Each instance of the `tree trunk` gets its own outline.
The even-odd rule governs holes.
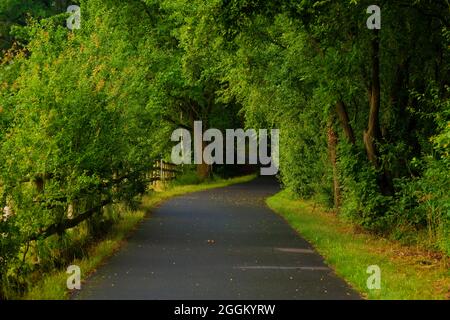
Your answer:
[[[203,163],[197,165],[197,173],[198,177],[202,180],[204,180],[210,177],[211,171],[211,166],[205,163]]]
[[[379,117],[381,93],[380,80],[380,63],[379,56],[380,46],[379,31],[375,30],[375,36],[372,42],[372,80],[370,92],[370,105],[368,127],[365,131],[363,137],[367,155],[369,160],[376,169],[380,169],[381,167],[378,157],[380,156],[377,147],[377,143],[380,142],[382,137],[380,128]],[[384,167],[383,171],[378,180],[378,184],[383,195],[393,195],[393,189],[392,180],[390,174]]]
[[[369,161],[373,164],[375,168],[379,168],[378,155],[376,144],[380,139],[381,135],[379,123],[380,97],[380,82],[379,47],[379,37],[378,30],[375,30],[376,35],[372,41],[372,54],[371,58],[372,62],[372,80],[370,94],[370,105],[368,127],[364,134],[364,143]]]
[[[345,135],[347,139],[351,144],[355,144],[355,138],[353,130],[351,126],[346,108],[346,107],[343,101],[338,101],[336,104],[336,112],[338,116]]]
[[[203,140],[202,136],[196,136],[195,131],[194,133],[194,146],[194,153],[197,154],[200,163],[197,163],[196,167],[197,175],[200,179],[200,180],[204,180],[210,177],[211,171],[211,166],[205,163],[203,157],[203,152],[206,146],[206,142],[204,141]],[[206,125],[207,121],[208,120],[202,119],[202,124],[201,133],[199,134],[203,135],[204,129]],[[192,126],[194,129],[194,124]]]
[[[334,205],[337,210],[340,207],[341,199],[339,179],[338,175],[337,162],[337,144],[338,140],[337,135],[333,127],[333,121],[329,121],[328,126],[328,130],[327,134],[328,140],[328,146],[330,161],[332,166],[333,172],[333,191]]]
[[[198,177],[202,180],[208,179],[211,175],[212,171],[212,166],[204,162],[204,159],[202,159],[202,163],[197,165],[197,173]],[[203,140],[201,145],[202,149],[202,155],[207,143],[204,141]]]

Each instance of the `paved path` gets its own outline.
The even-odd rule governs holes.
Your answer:
[[[252,182],[180,196],[167,201],[146,218],[124,248],[116,254],[86,282],[76,299],[278,299],[354,299],[360,297],[324,264],[322,257],[315,252],[309,243],[296,234],[284,220],[265,206],[264,198],[278,191],[277,182],[268,178],[258,178]]]

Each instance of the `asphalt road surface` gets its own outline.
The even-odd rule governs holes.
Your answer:
[[[77,299],[179,299],[183,300],[212,299],[360,299],[358,295],[324,263],[322,257],[279,216],[265,205],[264,198],[279,191],[278,184],[273,179],[261,177],[250,182],[176,197],[166,202],[148,216],[130,238],[127,244],[82,285],[82,289],[72,298]]]

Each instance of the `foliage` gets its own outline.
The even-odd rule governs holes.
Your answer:
[[[449,79],[448,38],[449,8],[444,3],[420,1],[407,5],[382,1],[382,28],[378,34],[366,28],[366,9],[371,4],[366,1],[344,1],[338,2],[316,1],[294,1],[267,12],[263,4],[250,13],[242,9],[237,24],[230,24],[239,30],[232,33],[237,48],[233,65],[226,79],[231,84],[224,94],[226,98],[234,97],[242,104],[248,124],[281,127],[281,178],[285,187],[301,197],[307,198],[319,194],[328,194],[326,203],[331,204],[333,198],[339,198],[337,210],[344,216],[368,230],[378,233],[400,235],[404,231],[430,229],[429,243],[432,247],[446,250],[448,246],[448,226],[446,220],[449,190],[447,177],[446,138],[449,105],[447,88]],[[337,160],[335,164],[330,159],[330,151],[333,146],[327,145],[327,128],[338,132]],[[378,110],[373,107],[371,98],[375,74],[380,78],[380,106]],[[381,61],[373,60],[374,41],[378,41],[379,50],[376,54]],[[333,193],[333,176],[339,183],[338,192]],[[342,104],[348,119],[334,106]],[[373,138],[365,138],[370,127],[374,128]],[[380,71],[372,67],[379,64]],[[230,9],[238,4],[233,1]]]
[[[78,1],[82,11],[82,29],[70,31],[65,27],[67,1],[8,1],[0,3],[0,48],[4,49],[0,67],[0,208],[8,207],[0,216],[0,282],[24,291],[27,274],[45,266],[31,262],[76,243],[69,235],[74,228],[85,227],[92,240],[117,222],[107,212],[107,205],[121,203],[133,206],[147,187],[148,174],[155,159],[170,155],[170,134],[176,126],[192,130],[194,120],[202,120],[205,126],[222,129],[244,127],[281,129],[280,178],[283,185],[298,197],[318,199],[358,225],[373,232],[406,239],[412,234],[427,233],[426,246],[449,253],[450,107],[449,103],[450,55],[450,10],[444,1],[419,0],[409,3],[379,0],[382,11],[381,31],[368,30],[366,26],[368,0],[324,1],[148,0],[134,1],[102,0]],[[229,174],[223,166],[197,165],[197,178],[188,173],[181,181],[201,181],[215,173]],[[68,260],[60,250],[52,264]]]

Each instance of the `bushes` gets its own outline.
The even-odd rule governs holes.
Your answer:
[[[450,255],[450,236],[449,232],[450,228],[450,196],[448,190],[450,183],[450,166],[441,159],[437,159],[430,157],[426,157],[423,161],[426,168],[422,176],[418,178],[398,180],[396,185],[398,190],[395,203],[391,206],[389,214],[392,216],[392,223],[395,228],[395,235],[399,238],[406,238],[415,242],[421,241],[427,247],[445,252]],[[413,236],[412,233],[423,233],[421,237]]]
[[[441,154],[437,158],[429,156],[424,159],[426,165],[426,169],[422,177],[412,182],[414,188],[418,199],[418,208],[417,208],[425,221],[429,240],[432,243],[439,249],[444,251],[450,255],[450,193],[449,189],[450,183],[450,162],[448,156],[448,147],[447,150],[442,152],[435,150]]]
[[[202,180],[195,171],[195,170],[190,169],[192,170],[185,170],[181,175],[177,176],[175,180],[170,183],[174,185],[174,186],[181,185],[193,185],[198,184],[202,182]]]
[[[339,161],[340,175],[343,193],[343,200],[341,210],[342,215],[368,230],[387,235],[412,243],[420,243],[429,248],[449,253],[450,239],[449,235],[450,199],[450,167],[446,151],[435,149],[436,156],[424,156],[421,160],[417,159],[412,160],[409,166],[417,171],[422,172],[420,176],[410,178],[406,177],[394,179],[394,188],[397,192],[392,196],[385,196],[381,194],[377,181],[379,174],[365,159],[364,150],[345,144],[341,144]]]
[[[344,143],[340,143],[338,167],[339,165],[340,180],[342,187],[342,203],[341,212],[344,216],[368,230],[381,233],[386,232],[390,226],[388,211],[389,207],[392,203],[392,197],[382,195],[377,180],[379,176],[379,172],[368,162],[365,156],[364,148]]]
[[[441,133],[431,138],[434,148],[434,154],[412,159],[407,165],[410,171],[419,172],[418,176],[394,178],[394,188],[397,192],[392,196],[383,196],[376,181],[380,174],[368,163],[362,148],[344,143],[340,144],[339,155],[339,169],[343,195],[341,214],[368,230],[385,234],[410,243],[419,243],[434,250],[439,250],[450,254],[450,190],[449,132],[450,125],[445,126],[441,125],[442,129]],[[393,165],[399,165],[397,160]],[[390,165],[385,165],[392,170]],[[443,117],[441,112],[439,118]]]
[[[325,137],[322,135],[317,135],[311,127],[310,118],[304,115],[300,115],[296,121],[289,126],[282,127],[280,137],[280,162],[281,160],[280,172],[283,183],[291,192],[305,198],[309,198],[313,196],[318,196],[327,204],[332,203],[331,189],[330,185],[331,177],[331,171],[327,163],[327,155],[322,152],[325,145]]]
[[[28,250],[35,250],[42,268],[51,268],[70,260],[83,245],[72,231],[65,231],[83,224],[77,231],[87,230],[84,239],[100,236],[111,227],[115,220],[103,214],[102,206],[112,203],[133,203],[136,197],[145,191],[147,173],[151,168],[158,151],[152,132],[155,127],[149,110],[145,108],[149,98],[148,86],[144,85],[148,76],[149,58],[138,54],[142,39],[137,33],[142,26],[134,23],[133,14],[116,5],[90,1],[84,8],[83,28],[76,32],[71,32],[63,26],[64,17],[59,16],[32,23],[23,30],[30,37],[25,49],[18,50],[0,66],[0,182],[0,207],[9,206],[14,214],[5,222],[0,222],[1,291],[8,287],[14,292],[22,292],[27,285],[26,275],[34,271],[33,263],[23,258]],[[137,9],[130,6],[128,10]]]
[[[421,158],[413,158],[409,164],[419,175],[409,179],[405,178],[397,180],[397,187],[398,191],[395,206],[392,207],[391,211],[398,226],[408,224],[413,226],[417,230],[424,230],[426,245],[435,249],[443,251],[450,255],[450,127],[450,100],[436,89],[435,84],[430,84],[427,93],[419,96],[419,100],[431,109],[436,111],[425,116],[433,119],[437,129],[435,134],[428,139],[426,149],[433,150],[429,153],[424,153]],[[450,95],[450,88],[446,87],[445,93]]]
[[[339,211],[342,216],[369,231],[398,239],[408,243],[420,244],[431,249],[449,253],[450,241],[449,231],[450,211],[450,163],[449,159],[450,147],[450,125],[447,119],[449,110],[448,101],[444,100],[435,101],[436,134],[422,143],[422,157],[407,160],[411,153],[403,142],[381,145],[380,149],[382,162],[378,170],[368,161],[364,147],[360,144],[351,144],[342,139],[339,143],[338,154],[338,170],[341,189],[341,206]],[[284,185],[299,197],[306,198],[326,194],[331,188],[331,166],[326,155],[326,148],[319,135],[313,139],[304,128],[299,128],[295,134],[288,131],[284,139],[284,147],[281,159],[282,176]],[[385,195],[381,192],[379,181],[385,169],[392,174],[394,191],[393,195]],[[426,151],[433,150],[431,154]]]
[[[20,240],[17,236],[18,234],[17,229],[12,226],[10,222],[4,221],[0,223],[0,250],[1,254],[0,259],[0,299],[4,298],[6,294],[4,290],[4,286],[8,284],[9,273],[9,269],[11,261],[15,258],[20,247]],[[1,221],[1,214],[0,219]]]
[[[14,299],[22,296],[36,280],[40,279],[42,275],[57,270],[63,270],[75,260],[85,258],[87,254],[89,247],[109,234],[122,218],[122,215],[126,216],[132,214],[132,212],[125,204],[108,205],[93,218],[80,224],[76,227],[68,230],[61,234],[56,234],[42,240],[30,241],[24,244],[18,238],[14,247],[7,248],[2,241],[2,257],[6,257],[0,265],[2,273],[0,292],[0,296],[4,298]],[[6,237],[11,242],[14,237]],[[0,227],[4,224],[0,223]]]

